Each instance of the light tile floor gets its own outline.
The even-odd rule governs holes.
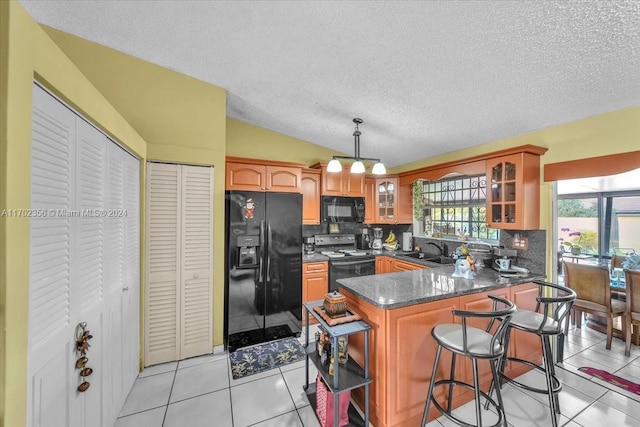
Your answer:
[[[159,427],[190,426],[241,427],[320,426],[302,388],[305,380],[304,361],[237,380],[232,379],[227,353],[216,355],[210,355],[149,367],[139,374],[116,423],[116,427]],[[625,358],[623,341],[614,339],[611,351],[605,350],[604,334],[584,328],[571,330],[565,346],[565,360],[557,371],[563,385],[559,398],[562,411],[560,425],[569,427],[640,426],[640,397],[580,372],[577,368],[587,366],[603,369],[640,384],[640,348],[633,346],[631,356]],[[508,424],[513,427],[547,427],[551,425],[547,396],[526,392],[505,384],[503,394]],[[473,401],[456,410],[457,415],[473,423],[475,419]],[[519,378],[533,385],[544,386],[544,376],[538,372],[530,372]],[[453,426],[450,421],[442,417],[426,425],[430,427]],[[483,421],[489,425],[498,419],[492,411],[484,411]],[[312,366],[309,377],[313,382],[316,372]]]

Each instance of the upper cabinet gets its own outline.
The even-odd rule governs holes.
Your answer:
[[[390,176],[375,179],[375,195],[372,201],[373,203],[374,223],[385,223],[389,224],[408,223],[412,223],[412,207],[411,186],[407,185],[402,188],[399,185],[399,181],[398,177]]]
[[[365,177],[365,212],[364,223],[369,224],[374,224],[376,221],[376,179],[372,177]]]
[[[301,177],[301,191],[303,200],[302,215],[304,225],[316,225],[320,224],[320,203],[321,173],[319,170],[311,169],[303,169]]]
[[[324,196],[338,196],[361,197],[365,197],[365,174],[351,174],[348,167],[346,167],[340,172],[335,173],[327,172],[326,167],[327,165],[323,163],[312,165],[312,168],[320,168],[322,172],[322,177],[321,194]]]
[[[259,191],[301,193],[301,181],[302,167],[294,164],[288,164],[281,162],[267,162],[249,159],[235,159],[232,161],[227,160],[226,165],[226,190]]]
[[[539,217],[540,203],[539,199],[540,185],[540,155],[524,152],[488,159],[487,160],[487,223],[490,227],[502,229],[513,229],[522,230],[539,228]]]

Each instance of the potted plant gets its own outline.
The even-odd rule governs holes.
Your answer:
[[[561,243],[571,254],[576,255],[581,254],[582,247],[580,243],[582,238],[582,234],[581,231],[572,231],[568,228],[565,227],[561,228],[561,232],[566,232],[571,239],[572,237],[574,241],[565,240],[563,237],[559,238]],[[577,236],[577,242],[575,239]],[[565,249],[563,247],[563,252]]]

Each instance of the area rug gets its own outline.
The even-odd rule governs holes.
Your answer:
[[[578,370],[587,374],[598,378],[606,382],[621,388],[627,391],[635,394],[640,395],[640,384],[635,383],[610,373],[606,371],[594,368],[588,367],[579,367]]]
[[[296,338],[286,338],[281,340],[239,349],[229,354],[233,380],[269,370],[302,360],[304,360],[305,354],[304,348]]]
[[[257,329],[231,334],[228,339],[228,348],[230,352],[233,352],[240,348],[247,347],[267,342],[295,336],[288,325],[277,325],[268,327],[265,329]]]

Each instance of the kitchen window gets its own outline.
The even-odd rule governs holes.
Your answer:
[[[425,232],[438,235],[443,238],[450,237],[456,238],[465,235],[474,239],[499,240],[499,231],[488,227],[486,221],[486,174],[472,176],[463,176],[435,181],[422,181],[423,220]]]

